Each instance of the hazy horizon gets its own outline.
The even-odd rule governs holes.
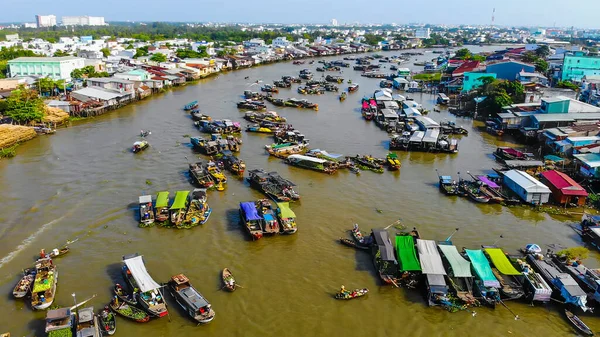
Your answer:
[[[233,0],[226,3],[229,10],[225,10],[222,2],[214,0],[179,0],[174,5],[161,7],[166,2],[153,0],[129,0],[126,7],[119,0],[103,0],[101,8],[87,1],[78,2],[63,0],[4,0],[0,17],[0,22],[35,22],[35,15],[56,15],[58,23],[62,16],[75,16],[84,15],[105,17],[105,21],[137,21],[243,23],[320,24],[328,24],[334,17],[340,25],[358,22],[362,24],[400,24],[417,23],[441,25],[491,25],[494,7],[494,26],[526,26],[595,28],[600,26],[597,22],[596,13],[600,12],[600,3],[587,0],[577,3],[577,8],[585,8],[585,10],[573,10],[576,4],[571,5],[567,2],[555,0],[533,0],[526,2],[515,0],[506,0],[500,3],[478,3],[474,7],[471,2],[466,0],[423,2],[401,4],[395,1],[383,0],[376,3],[370,3],[334,0],[325,3],[317,0],[289,0],[284,3],[272,0],[264,0],[252,2]]]

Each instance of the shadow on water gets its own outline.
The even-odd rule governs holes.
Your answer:
[[[124,286],[125,286],[125,281],[122,276],[122,264],[120,263],[111,263],[113,264],[108,264],[105,269],[107,274],[110,278],[113,284],[118,283]],[[112,288],[111,286],[111,290],[112,292]]]
[[[225,227],[228,232],[233,232],[240,233],[240,236],[246,241],[253,241],[249,234],[246,231],[240,217],[239,210],[237,209],[228,209],[225,213],[226,221],[226,225]]]
[[[45,328],[45,319],[32,319],[27,325],[29,330],[34,331],[33,336],[42,336],[46,335]]]

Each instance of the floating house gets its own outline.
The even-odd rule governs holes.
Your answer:
[[[560,204],[566,204],[573,203],[579,206],[583,206],[585,204],[588,193],[575,181],[564,173],[554,170],[550,170],[541,173],[543,182],[549,187],[556,202]]]
[[[584,176],[590,178],[600,178],[600,154],[594,153],[587,154],[579,154],[573,155],[579,165],[579,172]]]
[[[551,191],[548,187],[527,173],[519,170],[511,170],[506,172],[505,171],[503,182],[505,186],[519,196],[524,202],[539,205],[544,204],[548,202]]]

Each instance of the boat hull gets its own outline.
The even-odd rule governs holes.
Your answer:
[[[56,291],[58,280],[59,274],[58,276],[58,272],[55,268],[54,270],[54,274],[53,278],[54,280],[53,285],[50,292],[51,292],[52,296],[50,300],[42,303],[36,304],[32,304],[32,308],[36,310],[43,310],[47,309],[53,304],[56,293]]]

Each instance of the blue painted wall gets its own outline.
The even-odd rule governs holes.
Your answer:
[[[491,73],[495,73],[497,79],[510,80],[515,80],[519,72],[523,70],[526,72],[534,72],[536,67],[511,61],[488,65],[485,72]]]

